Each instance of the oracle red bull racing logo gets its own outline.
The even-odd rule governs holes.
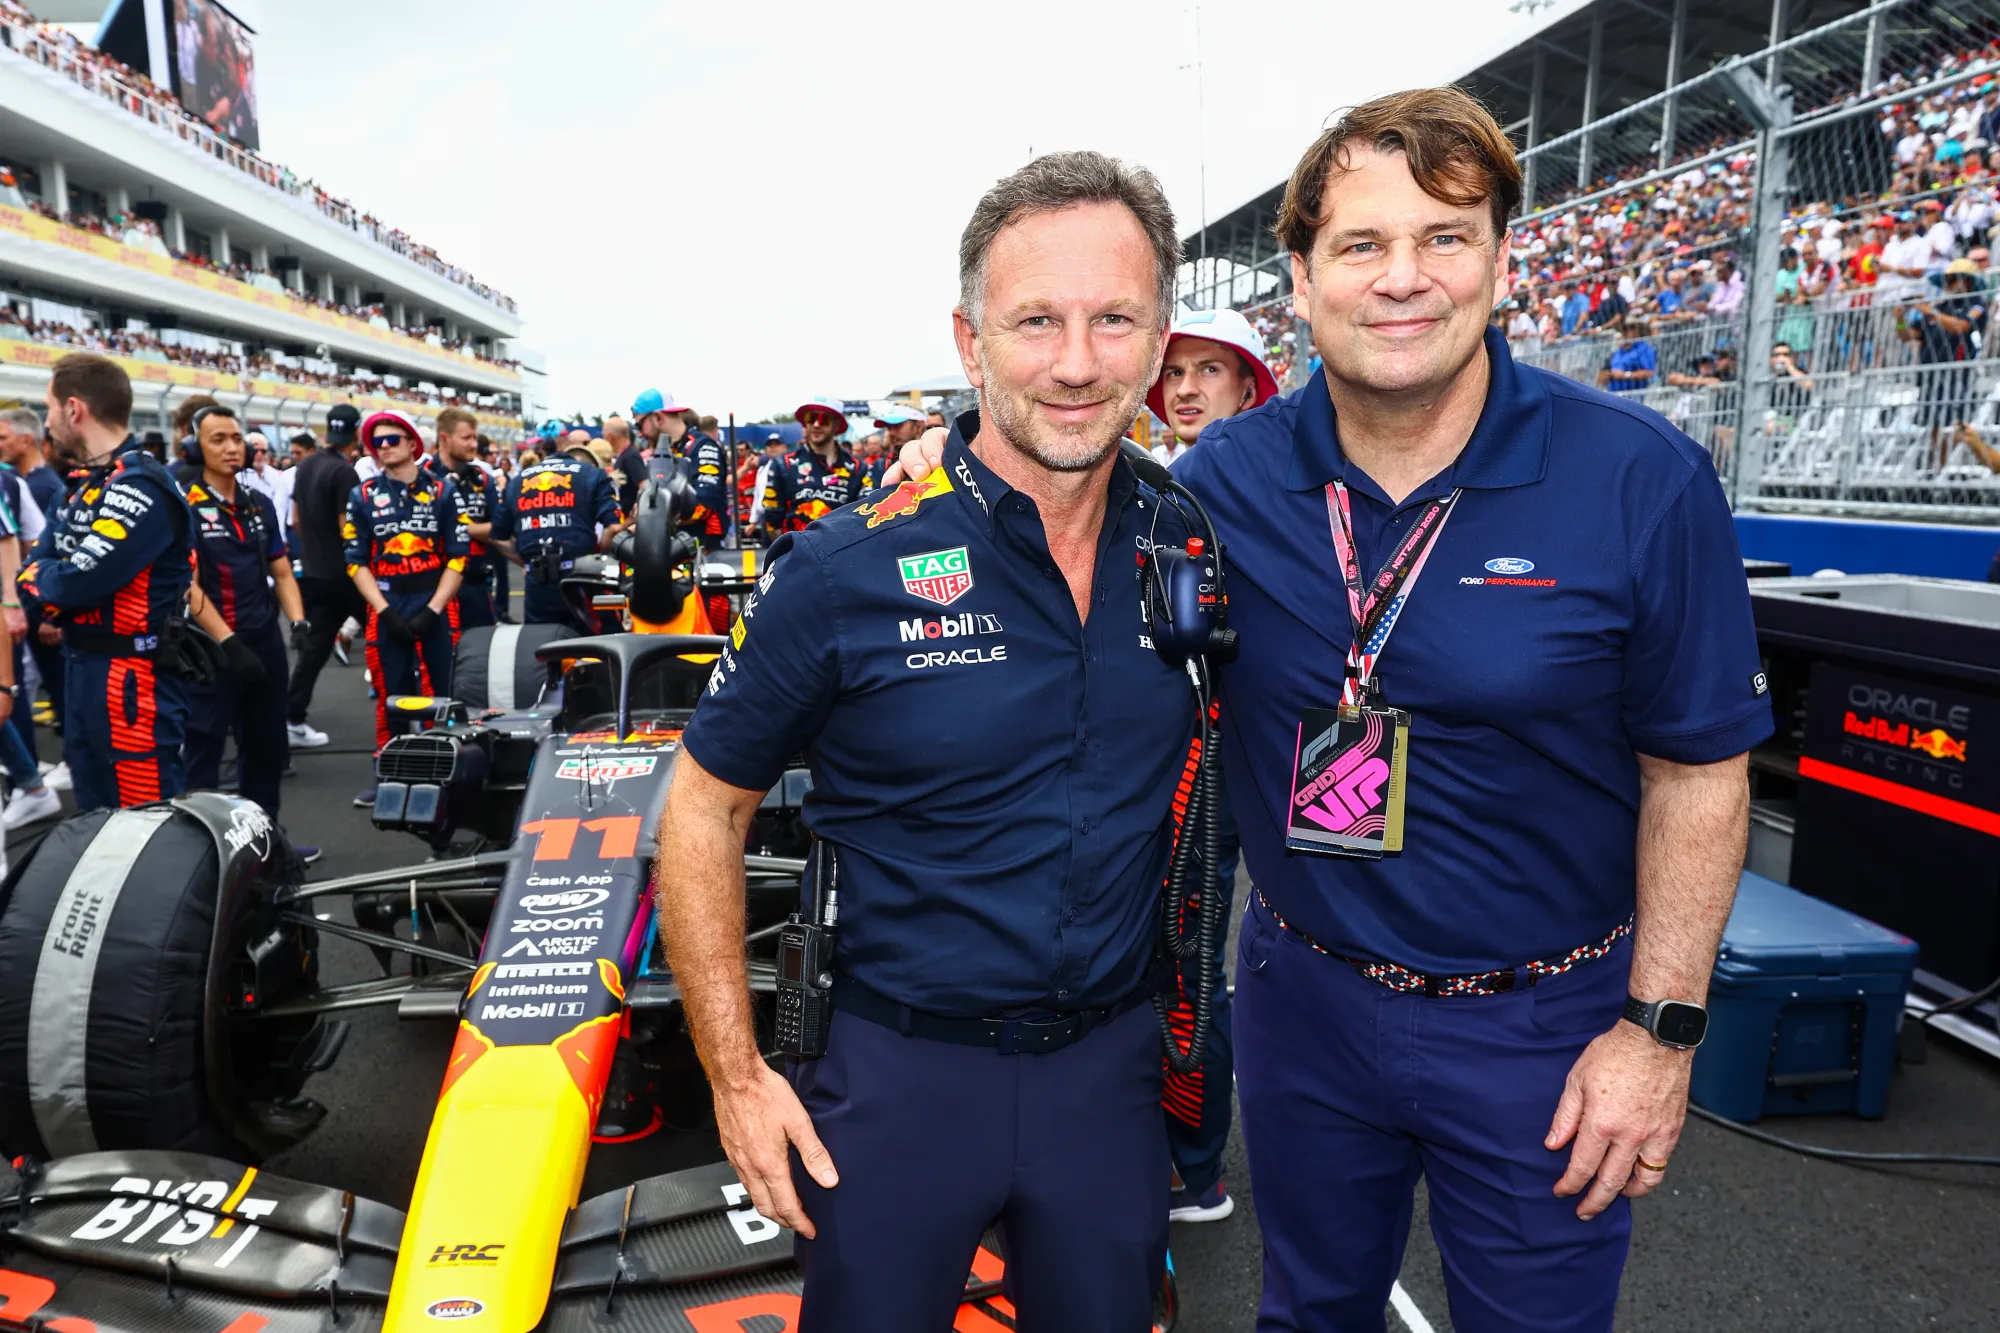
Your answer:
[[[951,604],[973,587],[973,576],[970,570],[968,548],[962,547],[898,557],[898,565],[903,587],[909,594],[942,606]]]

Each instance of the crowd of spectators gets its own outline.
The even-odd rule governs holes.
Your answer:
[[[318,370],[293,358],[253,352],[242,345],[206,338],[214,347],[197,346],[192,340],[169,340],[152,331],[122,330],[50,320],[39,320],[0,304],[0,337],[202,369],[225,375],[270,379],[350,393],[368,393],[429,407],[478,403],[479,398],[449,395],[418,385],[395,383],[379,376],[342,374]]]
[[[342,315],[354,317],[434,347],[457,352],[503,369],[519,369],[518,361],[490,355],[468,338],[448,339],[439,329],[400,326],[389,321],[387,307],[380,303],[358,305],[329,300],[311,290],[283,288],[271,275],[259,273],[243,260],[235,257],[227,264],[217,262],[212,256],[195,250],[175,251],[166,243],[158,224],[150,219],[118,216],[108,217],[76,210],[61,216],[39,198],[22,200],[26,208],[48,219],[80,230],[99,234],[135,247],[234,278],[245,283],[286,291],[293,298]],[[10,170],[0,163],[0,203],[19,196]]]
[[[58,27],[42,25],[15,0],[0,0],[0,44],[61,74],[137,116],[159,126],[285,194],[310,202],[320,213],[511,313],[518,311],[515,301],[441,258],[436,251],[284,167],[269,162],[216,133],[186,110],[172,93],[155,85],[148,76],[123,64]]]

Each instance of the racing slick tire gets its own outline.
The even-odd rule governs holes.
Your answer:
[[[536,661],[535,652],[541,645],[577,635],[573,627],[553,624],[499,625],[471,628],[461,632],[454,653],[453,695],[472,711],[491,709],[508,712],[533,708],[549,675],[547,665]]]
[[[324,1020],[285,1018],[239,1026],[225,1021],[246,1002],[269,1004],[315,984],[317,959],[313,932],[282,923],[269,903],[272,887],[283,879],[293,854],[259,806],[214,793],[199,793],[168,803],[79,815],[54,828],[0,889],[0,1157],[48,1157],[101,1150],[180,1149],[255,1161],[307,1132],[324,1112],[296,1094],[330,1035]]]

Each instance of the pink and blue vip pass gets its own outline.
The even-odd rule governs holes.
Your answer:
[[[1336,480],[1326,487],[1330,526],[1345,585],[1352,635],[1339,707],[1304,710],[1299,724],[1287,832],[1287,848],[1300,852],[1374,859],[1402,850],[1410,714],[1386,705],[1375,666],[1458,499],[1460,491],[1428,504],[1370,584],[1363,585],[1353,534],[1349,497],[1344,483]]]

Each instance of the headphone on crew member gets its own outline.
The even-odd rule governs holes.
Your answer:
[[[238,420],[234,410],[220,404],[213,404],[197,409],[190,421],[190,433],[182,437],[178,444],[181,461],[195,468],[203,468],[205,464],[199,441],[201,427],[205,419],[211,415],[220,414],[231,420]]]

